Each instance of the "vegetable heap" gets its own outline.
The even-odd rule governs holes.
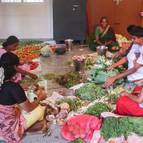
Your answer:
[[[44,46],[43,48],[41,48],[40,52],[42,56],[47,57],[48,57],[52,54],[52,50],[50,46],[48,45]]]
[[[82,77],[81,76],[78,72],[70,72],[64,75],[58,75],[60,76],[56,78],[56,82],[63,86],[67,88],[69,88],[81,82]]]
[[[93,82],[100,84],[104,83],[107,79],[107,78],[117,75],[119,73],[118,69],[115,69],[108,71],[105,69],[109,66],[112,65],[112,61],[107,59],[103,56],[99,56],[99,57],[96,62],[96,67],[90,71],[90,77]],[[117,80],[116,84],[121,84],[124,80],[122,79],[118,79],[120,80]]]
[[[39,40],[20,40],[19,46],[22,47],[28,45],[41,44],[45,41]]]
[[[109,103],[114,104],[116,104],[116,101],[119,96],[120,96],[121,92],[125,91],[125,90],[122,86],[118,86],[115,88],[110,90],[110,89],[107,90],[108,94],[108,99]]]
[[[91,56],[87,56],[85,60],[85,69],[87,69],[87,70],[92,68],[92,67],[96,62],[96,58]]]
[[[111,110],[108,106],[107,104],[99,102],[100,103],[95,103],[95,104],[89,107],[85,113],[86,114],[94,115],[97,116],[101,116],[99,115],[103,112],[109,112]]]
[[[67,97],[64,98],[59,101],[57,101],[58,106],[59,105],[63,103],[67,103],[70,107],[71,112],[72,111],[76,111],[80,106],[81,108],[81,103],[79,99],[75,98],[65,98]]]
[[[105,82],[108,77],[114,76],[119,72],[115,69],[111,71],[105,71],[105,69],[95,68],[97,69],[93,69],[90,74],[92,81],[96,83],[101,84]]]
[[[100,65],[102,69],[107,68],[107,67],[112,65],[113,64],[112,60],[106,59],[106,57],[104,56],[98,56],[97,60],[96,61],[96,65]]]
[[[143,118],[141,117],[129,117],[117,118],[113,117],[109,117],[105,119],[102,126],[101,130],[101,134],[107,141],[110,138],[114,138],[119,137],[123,135],[126,139],[131,133],[136,133],[138,135],[143,136]]]
[[[20,58],[21,61],[30,61],[34,59],[39,57],[40,53],[40,50],[42,46],[40,45],[25,45],[27,46],[23,47],[20,49],[16,51],[16,55]]]
[[[93,83],[86,83],[85,85],[80,88],[76,91],[76,97],[77,95],[80,99],[85,100],[87,100],[92,101],[96,99],[101,99],[101,96],[102,98],[105,94],[105,90],[101,88],[102,87]]]

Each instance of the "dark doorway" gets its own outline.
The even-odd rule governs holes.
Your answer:
[[[54,12],[53,10],[54,20],[54,39],[58,42],[66,40],[64,39],[69,39],[69,38],[74,40],[77,41],[83,42],[85,40],[86,34],[86,0],[53,0],[53,6]]]

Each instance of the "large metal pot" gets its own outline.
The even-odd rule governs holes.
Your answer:
[[[108,48],[108,47],[104,45],[99,45],[101,46],[97,46],[96,50],[97,48],[97,53],[100,55],[105,55]]]

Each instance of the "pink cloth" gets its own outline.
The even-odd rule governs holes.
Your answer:
[[[24,64],[17,67],[21,68],[22,70],[29,71],[30,71],[30,65],[28,64]]]
[[[90,141],[92,138],[93,134],[95,130],[99,130],[101,125],[101,120],[99,120],[96,116],[88,115],[78,115],[76,116],[75,116],[69,119],[63,127],[62,126],[61,132],[62,136],[66,139],[70,141],[72,141],[78,138],[82,138],[85,141]]]
[[[20,143],[24,132],[25,121],[19,110],[14,106],[8,106],[0,105],[0,136],[1,136],[5,139],[6,143]]]
[[[22,76],[21,73],[16,73],[16,74],[13,78],[14,82],[16,82],[16,83],[22,80]],[[21,68],[23,70],[28,71],[26,72],[30,71],[30,65],[26,64],[22,64],[24,65],[20,65],[19,68]]]
[[[0,48],[0,59],[2,55],[8,51],[4,50],[6,49]]]

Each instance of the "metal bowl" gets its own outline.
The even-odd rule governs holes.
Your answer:
[[[97,48],[97,53],[100,55],[105,55],[108,48],[109,47],[104,46],[106,45],[100,45],[102,46],[97,46],[96,50]]]

